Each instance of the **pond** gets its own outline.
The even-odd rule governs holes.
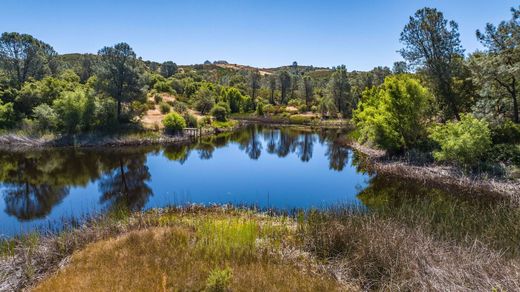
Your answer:
[[[344,130],[332,129],[314,131],[302,129],[249,126],[238,131],[205,138],[186,145],[106,148],[102,149],[56,149],[21,151],[0,150],[0,236],[7,237],[43,229],[60,229],[63,223],[83,218],[89,215],[112,210],[141,210],[172,205],[199,204],[230,204],[287,210],[317,208],[326,208],[339,205],[352,204],[378,209],[382,204],[394,204],[396,200],[390,198],[409,193],[422,193],[432,194],[432,189],[413,183],[397,179],[388,179],[368,174],[363,170],[358,155],[340,142],[345,136]],[[433,191],[434,196],[444,195],[442,190]]]

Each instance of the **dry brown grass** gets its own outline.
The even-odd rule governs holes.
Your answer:
[[[321,219],[314,217],[300,231],[307,250],[311,251],[327,261],[327,267],[339,279],[346,279],[364,290],[377,291],[491,291],[495,288],[499,291],[520,291],[520,264],[518,260],[505,257],[499,252],[488,249],[477,241],[471,246],[461,245],[456,242],[437,240],[422,230],[420,226],[410,228],[389,220],[383,219],[374,215],[358,214],[353,213],[345,217]]]
[[[234,235],[225,236],[226,231],[221,227],[210,230],[202,228],[203,236],[198,231],[205,223],[187,220],[183,222],[177,221],[174,226],[149,228],[145,230],[134,231],[119,237],[94,243],[73,255],[69,265],[36,287],[34,291],[190,291],[200,291],[205,289],[207,280],[212,270],[228,268],[233,272],[228,289],[235,291],[337,291],[342,290],[336,281],[329,277],[304,272],[289,262],[282,261],[270,248],[258,249],[254,254],[245,254],[237,252],[248,238]],[[223,221],[227,225],[239,224],[243,228],[249,229],[247,221]],[[231,243],[226,240],[234,240],[230,247],[232,254],[221,253],[223,248]],[[233,230],[234,233],[241,233],[245,229]],[[255,237],[253,243],[260,239]],[[219,221],[217,217],[210,219]]]

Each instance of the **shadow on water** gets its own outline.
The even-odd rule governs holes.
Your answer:
[[[325,188],[324,181],[331,178],[329,188],[340,193],[349,186],[356,192],[352,196],[356,204],[362,204],[363,209],[390,218],[399,220],[405,224],[427,228],[439,237],[461,241],[475,239],[491,243],[496,248],[518,253],[520,233],[520,212],[499,199],[471,194],[463,194],[459,191],[432,187],[417,182],[367,173],[364,159],[338,141],[346,137],[347,133],[340,129],[327,129],[313,130],[302,128],[280,128],[251,126],[238,131],[201,138],[194,143],[163,146],[129,147],[98,149],[55,149],[24,151],[0,151],[0,191],[3,197],[4,214],[17,218],[15,224],[37,220],[44,220],[75,190],[94,185],[88,190],[98,196],[96,203],[106,211],[120,210],[137,211],[146,208],[157,189],[158,182],[152,184],[152,173],[156,176],[171,170],[161,169],[175,161],[177,171],[184,173],[194,166],[185,163],[196,161],[202,162],[216,158],[217,148],[226,149],[234,145],[244,156],[233,154],[230,159],[243,161],[232,171],[250,173],[253,166],[246,161],[262,161],[280,169],[292,162],[288,172],[280,171],[281,179],[288,180],[295,171],[313,178],[298,182],[301,191],[313,187]],[[257,170],[252,179],[263,182],[268,193],[270,174]],[[297,193],[286,198],[292,202],[292,208],[307,208]],[[73,215],[81,212],[83,196],[71,203]],[[255,205],[257,201],[253,195],[246,195],[244,200],[236,205]],[[224,183],[238,193],[242,191],[229,176]],[[210,175],[202,183],[211,188],[211,184],[222,182]],[[291,193],[296,186],[282,186],[281,192]],[[352,175],[367,182],[361,185],[355,185]],[[173,188],[176,182],[168,178],[166,188]],[[167,206],[172,201],[161,201],[154,206]],[[162,164],[149,163],[155,159],[160,159]],[[267,207],[273,198],[267,197]],[[188,174],[194,176],[199,175],[193,171]],[[180,175],[172,171],[171,176]],[[323,195],[312,193],[314,197]]]

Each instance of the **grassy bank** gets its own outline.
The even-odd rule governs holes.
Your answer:
[[[197,132],[193,131],[171,135],[163,132],[137,127],[125,127],[114,131],[85,133],[73,135],[43,134],[30,134],[23,131],[0,133],[0,147],[6,148],[13,147],[22,147],[26,148],[43,147],[94,147],[131,146],[148,145],[171,144],[190,141],[200,136],[210,136],[217,133],[228,132],[235,130],[241,127],[241,123],[234,121],[230,121],[223,123],[215,122],[208,127],[202,128]]]
[[[493,229],[467,237],[461,237],[465,228],[455,228],[450,231],[458,236],[441,236],[448,229],[431,228],[440,225],[433,216],[416,216],[412,224],[404,223],[410,214],[400,218],[381,212],[369,212],[365,209],[347,207],[323,212],[312,211],[291,216],[271,215],[240,209],[191,207],[183,209],[164,209],[132,214],[123,212],[113,213],[92,221],[82,227],[51,236],[30,236],[4,242],[0,264],[0,289],[34,287],[36,291],[49,291],[127,289],[156,290],[267,291],[406,290],[467,291],[501,289],[512,291],[520,289],[520,259],[516,253],[504,253],[502,246],[494,246],[481,238],[493,238]],[[497,230],[508,227],[497,224]],[[442,222],[448,228],[450,222]]]
[[[488,172],[469,173],[458,167],[451,165],[446,165],[435,163],[426,159],[413,157],[409,155],[401,156],[388,156],[385,151],[374,149],[367,146],[358,144],[350,139],[345,139],[342,143],[356,150],[360,155],[360,161],[362,160],[362,168],[369,172],[406,178],[417,180],[440,187],[460,188],[462,190],[471,190],[475,193],[482,193],[488,195],[498,195],[508,197],[516,204],[520,204],[520,179],[514,170],[504,174],[496,174]]]

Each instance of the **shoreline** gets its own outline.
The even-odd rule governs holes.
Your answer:
[[[348,146],[364,155],[367,163],[368,170],[389,176],[395,176],[403,178],[410,179],[434,185],[440,187],[449,187],[461,189],[463,191],[473,193],[484,196],[487,195],[504,197],[510,199],[512,204],[520,205],[520,179],[509,179],[504,177],[482,176],[486,174],[472,175],[465,174],[459,167],[442,165],[431,163],[424,165],[413,165],[402,160],[387,158],[384,151],[371,148],[360,144],[356,142],[349,142]]]

